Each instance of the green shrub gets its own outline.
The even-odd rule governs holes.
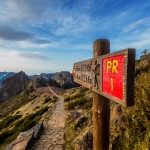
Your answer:
[[[85,104],[84,102],[83,109],[91,109],[93,104],[93,99],[91,97],[90,100],[89,98]]]
[[[83,107],[84,105],[84,104],[88,101],[84,98],[82,97],[72,102],[69,102],[69,103],[67,107],[68,110],[76,109],[74,108],[78,106]]]
[[[81,118],[80,118],[76,124],[74,126],[74,130],[83,129],[87,123],[88,119],[87,117],[83,117]]]
[[[16,114],[20,113],[20,111],[17,111]]]
[[[44,99],[44,103],[52,102],[53,103],[57,101],[57,97],[54,96],[52,97],[49,96]]]
[[[57,99],[57,97],[55,96],[52,97],[55,99]]]
[[[68,150],[74,150],[75,149],[74,144],[72,141],[74,141],[74,140],[76,137],[77,132],[74,130],[74,126],[70,124],[69,123],[65,131],[65,149]]]
[[[70,97],[69,96],[64,99],[65,102],[69,102],[70,101]]]
[[[79,92],[75,93],[75,94],[70,96],[70,99],[73,100],[75,99],[83,96],[83,93],[81,92],[82,93]]]
[[[53,97],[50,102],[55,103],[57,100],[58,99]]]
[[[32,95],[30,99],[31,100],[35,99],[37,96],[38,95]]]
[[[72,110],[75,109],[75,104],[72,102],[68,104],[67,108],[68,110]]]
[[[44,103],[48,103],[51,99],[51,97],[47,97],[44,99]]]
[[[92,108],[93,102],[92,100],[94,99],[90,98],[87,99],[83,97],[81,97],[79,98],[74,101],[68,103],[67,109],[70,110],[74,110],[76,106],[77,107],[78,106],[83,108],[84,109],[88,109]]]
[[[18,130],[21,132],[27,130],[31,128],[37,123],[39,123],[37,122],[41,119],[41,115],[48,110],[48,107],[45,107],[41,109],[36,112],[37,113],[31,114],[29,115],[15,123],[15,127],[18,127]]]
[[[80,92],[80,93],[84,93],[85,91],[89,90],[89,89],[85,87],[81,87]]]
[[[24,131],[28,130],[34,126],[37,122],[36,123],[33,119],[32,121],[30,120],[26,120],[22,123],[24,124],[21,124],[20,128],[19,126],[19,130],[20,132],[24,132]]]
[[[41,109],[40,110],[33,114],[31,114],[22,119],[18,121],[14,124],[14,128],[13,128],[10,130],[5,130],[0,133],[0,148],[3,145],[5,145],[9,143],[15,139],[19,134],[21,132],[28,130],[38,123],[42,116],[42,114],[48,110],[48,107],[45,107]],[[21,117],[18,115],[18,116],[13,118],[17,119],[15,118],[19,119],[16,117]],[[12,115],[11,118],[13,117]],[[9,121],[11,120],[10,118]]]
[[[65,98],[64,101],[67,102],[68,102],[75,99],[82,97],[84,93],[82,92],[78,92],[74,94],[72,94],[72,95]]]
[[[17,115],[13,116],[9,116],[7,117],[2,121],[0,123],[0,130],[7,127],[11,124],[22,116],[23,115]]]
[[[2,132],[1,131],[0,138],[1,144],[4,144],[4,142],[8,143],[12,141],[10,140],[14,140],[18,135],[19,133],[16,129],[12,129],[10,130],[6,130]]]
[[[33,109],[35,110],[40,108],[41,107],[37,106]]]
[[[21,127],[21,125],[24,121],[24,119],[22,119],[20,120],[15,123],[15,127],[18,128],[20,125]],[[26,118],[25,117],[25,119],[26,119]]]
[[[41,115],[48,110],[48,107],[45,107],[39,110],[34,114],[33,113],[34,116]]]

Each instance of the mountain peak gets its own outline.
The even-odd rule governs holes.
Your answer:
[[[0,101],[4,100],[13,96],[23,91],[25,87],[25,82],[29,80],[28,76],[22,71],[19,72],[6,79],[2,82],[2,88],[0,90]]]

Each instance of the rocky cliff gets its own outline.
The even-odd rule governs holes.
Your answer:
[[[10,77],[16,73],[12,72],[0,72],[0,88],[2,86],[2,82],[6,79]]]
[[[57,86],[61,87],[65,89],[73,88],[74,87],[78,87],[79,85],[73,81],[73,77],[71,73],[68,71],[60,71],[62,72],[51,73],[47,73],[49,74],[42,73],[38,75],[29,76],[29,77],[32,81],[36,83],[38,82],[38,86],[37,84],[38,88],[40,85],[39,86],[39,81],[45,82],[44,81],[44,80],[48,80],[46,81],[50,83],[49,84],[53,86]]]
[[[55,74],[52,78],[53,79],[58,83],[59,83],[62,88],[67,89],[68,89],[80,86],[80,85],[76,83],[73,81],[73,77],[71,73],[67,71],[62,71],[60,72]]]
[[[28,84],[27,83],[25,88],[27,89],[25,90],[29,92],[36,88],[44,87],[51,86],[60,87],[60,84],[58,83],[54,80],[50,78],[51,79],[46,79],[40,77],[34,78],[29,81]]]
[[[13,96],[20,93],[21,92],[25,89],[25,85],[26,81],[30,80],[29,79],[27,75],[22,71],[18,73],[17,73],[10,77],[6,79],[2,82],[2,88],[0,90],[0,101],[4,100]]]
[[[60,83],[61,86],[65,84],[66,83],[71,83],[72,81],[70,72],[66,71],[62,71],[60,72],[55,74],[52,78],[53,79],[59,83]]]

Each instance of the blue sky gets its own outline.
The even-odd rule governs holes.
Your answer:
[[[71,71],[74,62],[91,58],[92,56],[92,49],[93,41],[100,38],[106,38],[110,40],[111,46],[111,52],[121,50],[127,48],[136,48],[136,57],[139,58],[142,50],[150,48],[150,0],[107,0],[34,0],[0,0],[0,71],[13,71],[17,72],[21,70],[25,71],[27,74],[31,74],[45,72],[45,73],[66,70]]]

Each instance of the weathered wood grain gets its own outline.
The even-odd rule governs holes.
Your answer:
[[[109,130],[110,112],[110,100],[105,97],[101,95],[96,92],[93,92],[93,149],[96,150],[109,150]],[[110,49],[110,44],[108,40],[96,40],[93,45],[93,54],[94,58],[97,58],[97,56],[107,54],[105,53],[109,53]],[[97,64],[93,64],[93,66],[95,65]],[[100,62],[97,63],[101,63],[101,60]],[[97,88],[96,89],[97,91]]]

